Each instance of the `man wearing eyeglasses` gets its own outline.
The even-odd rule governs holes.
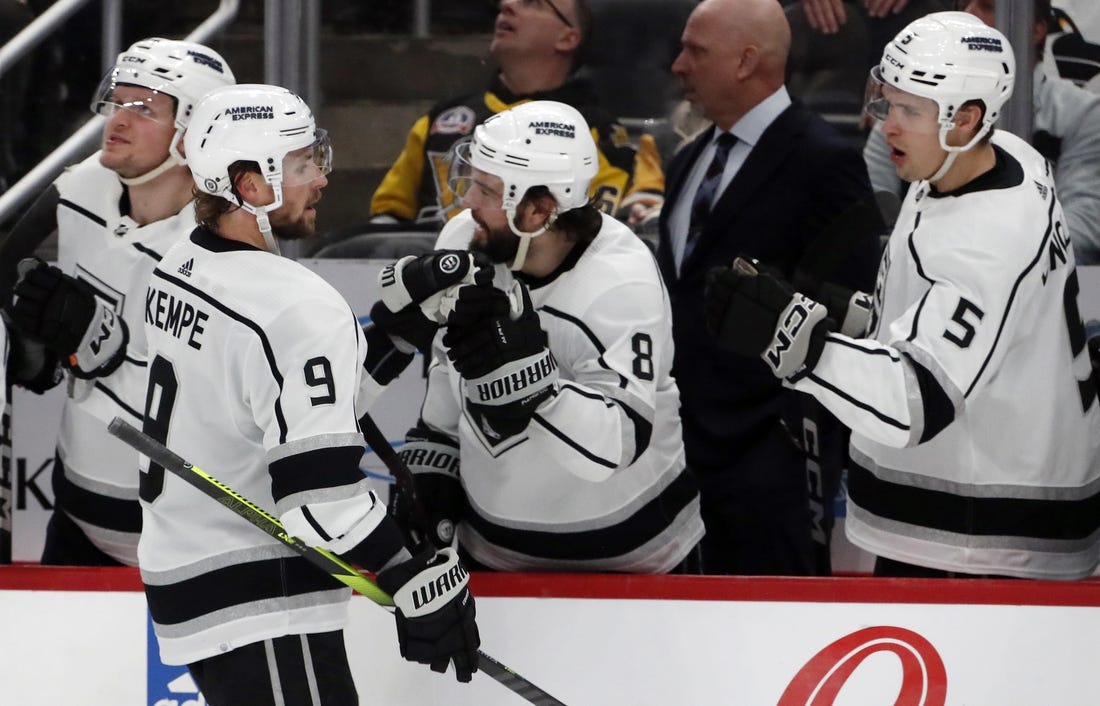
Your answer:
[[[68,387],[53,470],[54,510],[47,528],[42,563],[78,565],[136,565],[141,516],[138,493],[137,454],[108,433],[105,425],[117,415],[139,426],[143,415],[147,369],[144,332],[145,292],[150,272],[170,246],[193,229],[192,180],[181,143],[194,105],[213,88],[236,83],[226,60],[209,48],[195,43],[154,38],[139,41],[124,51],[104,78],[90,107],[106,118],[100,151],[64,172],[35,203],[0,246],[0,297],[13,323],[15,360],[8,360],[13,381],[39,393],[68,376]],[[30,259],[20,264],[56,229],[58,236],[58,268]]]
[[[530,100],[555,100],[578,108],[594,132],[600,155],[600,168],[588,191],[603,212],[621,212],[636,203],[653,206],[662,200],[664,180],[654,141],[644,135],[637,153],[630,144],[625,129],[602,107],[590,82],[573,76],[592,28],[588,0],[501,0],[489,52],[499,69],[485,92],[444,100],[415,122],[404,147],[373,196],[371,203],[371,221],[384,223],[413,222],[440,225],[462,210],[447,185],[449,153],[457,143],[468,140],[476,126],[492,115]]]

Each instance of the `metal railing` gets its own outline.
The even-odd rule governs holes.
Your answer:
[[[66,166],[94,150],[100,139],[104,117],[96,115],[90,119],[10,188],[0,196],[0,222],[4,222],[55,179]],[[0,75],[33,49],[90,0],[59,0],[0,49]],[[121,0],[103,0],[103,56],[104,72],[113,64],[120,50]],[[185,39],[202,44],[224,29],[236,16],[239,10],[240,0],[220,0],[219,7]]]
[[[996,126],[1009,131],[1029,142],[1032,138],[1033,122],[1033,67],[1035,60],[1035,48],[1032,38],[1035,22],[1034,5],[1030,2],[1001,2],[996,5],[995,16],[996,27],[1006,36],[1013,48],[1016,67],[1014,87],[1012,96],[1005,106]]]

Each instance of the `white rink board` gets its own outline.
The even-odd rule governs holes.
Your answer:
[[[1094,677],[1096,656],[1100,651],[1100,608],[1066,606],[879,603],[784,602],[783,585],[800,589],[796,579],[775,588],[778,601],[484,597],[477,600],[484,650],[570,706],[771,706],[806,706],[806,700],[780,699],[808,662],[832,642],[876,625],[916,634],[912,641],[894,642],[922,657],[925,667],[942,659],[944,678],[932,680],[933,692],[921,700],[907,686],[909,699],[896,701],[927,706],[1093,706],[1100,701]],[[95,592],[0,590],[0,655],[0,703],[24,706],[118,706],[145,703],[145,601],[139,591]],[[521,706],[526,702],[483,674],[466,686],[398,658],[391,615],[359,596],[352,601],[349,654],[362,703],[407,706]],[[902,658],[871,647],[872,653],[859,663],[833,699],[814,701],[815,706],[875,706],[895,703],[903,684]],[[159,702],[155,706],[203,706],[205,702],[182,693],[176,703]],[[827,580],[815,584],[827,596]],[[710,579],[732,583],[752,579]]]

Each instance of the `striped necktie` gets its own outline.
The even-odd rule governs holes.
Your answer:
[[[687,259],[694,247],[699,235],[705,226],[717,195],[718,187],[721,181],[730,151],[737,141],[736,137],[730,133],[724,131],[717,139],[713,157],[701,182],[693,198],[689,225],[683,258]]]

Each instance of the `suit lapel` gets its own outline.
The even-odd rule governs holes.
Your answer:
[[[796,136],[802,132],[808,118],[807,114],[792,104],[766,129],[731,182],[723,192],[714,206],[706,227],[700,235],[694,249],[681,268],[682,273],[695,263],[700,262],[716,241],[737,235],[730,232],[731,225],[735,223],[738,212],[744,207],[753,203],[753,196],[767,181],[795,146]]]
[[[693,166],[706,145],[714,136],[713,128],[708,128],[677,153],[670,162],[666,175],[666,204],[672,204],[675,199],[682,198],[681,192]],[[675,282],[678,278],[671,246],[671,237],[669,237],[668,220],[671,215],[671,207],[662,210],[660,228],[664,235],[658,239],[657,260],[667,282]]]

